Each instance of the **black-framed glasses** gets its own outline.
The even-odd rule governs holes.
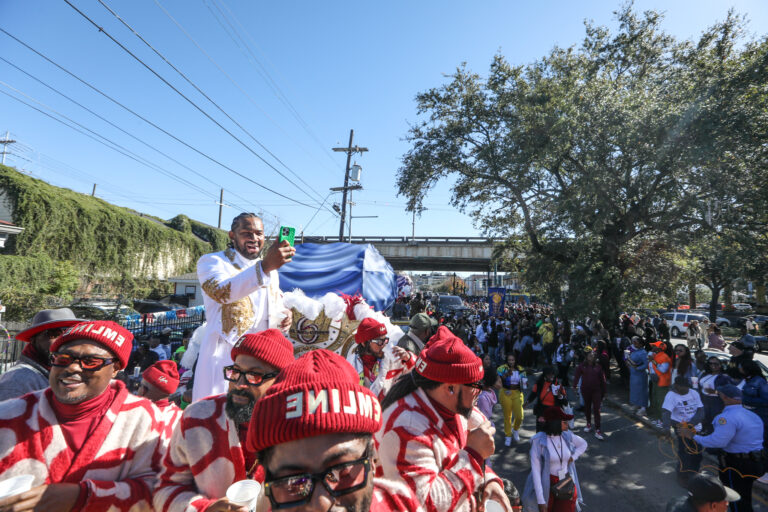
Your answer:
[[[79,357],[66,353],[51,353],[50,358],[52,366],[61,367],[67,367],[76,362],[78,363],[82,370],[91,371],[96,371],[114,362],[116,358],[107,358],[89,355]]]
[[[253,386],[257,386],[266,380],[275,378],[280,372],[273,372],[265,374],[249,371],[243,371],[237,368],[233,365],[224,368],[223,372],[225,380],[236,383],[240,381],[241,376],[245,376],[246,383]]]
[[[482,381],[477,381],[479,382],[468,383],[470,384],[464,384],[467,386],[473,388],[473,390],[477,390],[480,391],[483,389],[483,385]]]
[[[374,343],[380,346],[384,346],[385,345],[389,342],[389,338],[387,337],[383,338],[379,338],[371,340],[371,343]]]
[[[363,488],[367,483],[371,465],[371,454],[367,449],[364,457],[356,460],[332,466],[318,473],[304,473],[265,481],[264,488],[265,494],[269,497],[273,510],[290,508],[309,503],[312,498],[316,483],[320,481],[329,494],[334,498],[354,492]]]

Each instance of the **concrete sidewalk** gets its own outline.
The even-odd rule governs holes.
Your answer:
[[[659,437],[664,437],[666,433],[663,428],[655,426],[650,419],[646,416],[639,415],[635,412],[635,408],[629,405],[629,388],[623,386],[619,378],[617,373],[614,373],[603,401],[604,404],[620,413],[622,415],[643,425],[644,428],[650,431]],[[760,497],[764,503],[768,500],[768,484],[756,481],[753,487],[753,493]],[[717,457],[710,453],[705,451],[702,466],[706,465],[718,467],[718,462]]]

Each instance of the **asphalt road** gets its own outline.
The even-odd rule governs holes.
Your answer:
[[[592,434],[583,432],[586,423],[582,413],[577,412],[574,432],[586,440],[589,446],[586,452],[576,463],[577,470],[585,502],[584,511],[604,511],[617,512],[634,511],[663,512],[667,502],[671,499],[685,494],[685,490],[677,485],[675,472],[676,462],[673,449],[640,423],[620,414],[617,410],[604,406],[602,420],[605,441],[599,441]],[[494,422],[497,428],[496,441],[496,453],[491,459],[492,467],[500,476],[510,479],[522,494],[530,469],[529,458],[530,443],[529,439],[534,433],[534,420],[530,408],[526,407],[520,442],[505,447],[500,405],[494,409]],[[763,502],[756,496],[753,500],[754,510],[768,512],[768,502]]]

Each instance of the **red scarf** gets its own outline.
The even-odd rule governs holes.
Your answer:
[[[117,391],[110,385],[106,390],[96,397],[76,404],[67,404],[59,402],[54,395],[50,401],[68,446],[75,452],[80,450],[88,437],[92,434],[114,401]]]
[[[380,360],[376,356],[369,354],[365,354],[360,356],[362,362],[364,367],[364,377],[371,383],[375,381],[378,375],[378,364]]]
[[[431,404],[445,422],[449,429],[453,431],[458,435],[459,430],[458,425],[458,414],[453,412],[436,401],[428,395],[427,396]]]
[[[27,343],[22,351],[22,355],[34,361],[42,366],[47,370],[50,371],[51,367],[50,360],[50,356],[47,354],[44,355],[40,353],[32,343]]]

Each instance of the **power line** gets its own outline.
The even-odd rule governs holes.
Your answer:
[[[243,45],[259,67],[263,70],[265,78],[269,83],[273,84],[276,95],[306,132],[318,145],[321,150],[330,160],[336,167],[341,168],[337,161],[308,125],[301,115],[281,89],[277,81],[272,78],[267,69],[251,51],[247,41],[240,37],[235,28],[226,18],[226,17],[216,4],[216,0],[210,0],[219,11],[241,41]],[[268,60],[257,44],[254,39],[240,22],[237,16],[235,16],[223,0],[219,0],[235,22],[246,36],[261,54]]]
[[[267,187],[253,180],[247,176],[226,165],[190,144],[186,142],[124,105],[94,86],[55,62],[40,52],[28,45],[0,27],[0,31],[34,53],[82,83],[104,97],[176,141],[226,170],[254,184],[261,188],[271,192],[292,202],[298,204],[312,208],[316,207],[304,203],[286,196]]]
[[[22,100],[3,91],[0,92],[41,113],[108,147],[141,164],[164,174],[202,193],[207,194],[208,192],[194,184],[167,171],[135,154],[126,148],[108,138],[101,135],[79,123],[64,115],[47,105],[33,98],[19,90],[0,80],[0,84],[26,97],[35,103],[42,106],[71,123],[70,125]],[[79,128],[72,127],[73,124]]]
[[[63,97],[123,133],[182,167],[219,188],[224,188],[220,185],[203,174],[175,159],[154,146],[137,137],[109,120],[65,94],[45,82],[4,58],[0,56],[0,61],[2,61],[59,95]],[[241,206],[235,205],[239,209],[243,211],[248,211]],[[241,197],[239,198],[249,203],[247,199]],[[238,197],[236,194],[232,194]]]
[[[305,147],[292,137],[292,135],[281,126],[267,111],[263,109],[247,91],[229,74],[221,67],[218,63],[191,35],[163,6],[158,0],[153,0],[157,6],[197,48],[250,102],[259,111],[293,143],[306,155],[311,158],[314,158]],[[321,167],[331,175],[332,171],[326,167]]]
[[[193,82],[180,70],[175,66],[162,54],[156,49],[143,37],[102,0],[98,0],[100,4],[128,29],[149,48],[198,92],[202,95],[222,113],[272,157],[309,189],[320,197],[309,184],[308,184],[295,172],[276,155],[271,151],[219,105],[208,95]],[[273,169],[293,185],[299,187],[294,182],[275,168]],[[310,199],[314,199],[308,194],[306,190],[302,190]]]
[[[102,27],[97,24],[68,0],[63,1],[106,36],[132,57],[174,91],[210,120],[263,162],[268,166],[277,172],[290,182],[294,183],[282,174],[279,170],[257,153],[240,139],[206,112],[153,69],[145,63],[118,41]],[[279,196],[307,207],[314,208],[314,207],[285,195],[277,191],[267,187],[251,179],[240,173],[236,174]]]

